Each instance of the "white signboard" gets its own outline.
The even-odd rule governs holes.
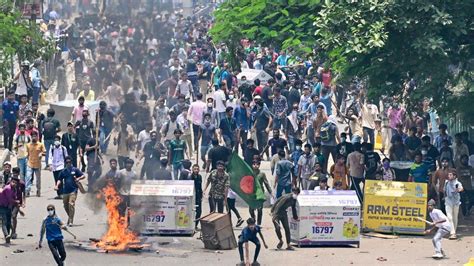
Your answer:
[[[354,191],[303,191],[299,197],[297,204],[299,221],[293,221],[291,212],[289,212],[290,228],[292,241],[300,245],[320,245],[329,244],[333,245],[346,244],[358,244],[360,240],[360,205],[357,197]]]
[[[172,180],[158,180],[156,181],[136,182],[132,183],[131,188],[130,195],[152,196],[192,196],[194,188],[194,182],[187,180],[178,181]]]

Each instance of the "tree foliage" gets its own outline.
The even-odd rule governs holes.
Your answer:
[[[3,82],[7,81],[10,77],[12,67],[11,63],[14,58],[21,60],[28,60],[31,62],[36,59],[42,58],[45,59],[53,53],[54,49],[54,43],[43,38],[42,34],[35,23],[21,18],[21,14],[17,11],[13,5],[13,1],[7,0],[0,0],[0,73],[2,81]]]
[[[425,97],[431,97],[438,108],[445,112],[463,112],[467,118],[474,122],[474,105],[468,103],[473,101],[474,89],[473,84],[474,2],[461,0],[383,0],[307,1],[259,0],[237,1],[229,0],[216,10],[216,23],[212,32],[214,40],[237,43],[243,37],[252,39],[264,45],[270,44],[282,48],[295,47],[297,53],[310,53],[311,49],[316,46],[323,48],[317,51],[327,59],[327,63],[337,72],[342,79],[350,79],[356,76],[367,80],[369,96],[377,96],[382,94],[401,95],[403,91],[403,84],[409,79],[416,80],[416,88],[405,95],[404,100],[414,103]]]

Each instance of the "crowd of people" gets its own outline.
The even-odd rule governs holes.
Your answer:
[[[364,180],[379,180],[428,183],[429,199],[434,199],[451,223],[450,238],[455,239],[459,208],[465,218],[469,217],[474,200],[474,172],[469,159],[474,153],[474,143],[469,140],[468,131],[452,134],[433,109],[428,98],[408,111],[403,99],[395,97],[384,97],[378,101],[368,98],[363,82],[358,80],[348,84],[339,84],[331,70],[321,60],[300,58],[287,51],[271,47],[263,47],[249,40],[242,40],[241,65],[232,67],[228,60],[228,50],[224,44],[214,44],[209,34],[213,22],[210,16],[184,16],[180,12],[158,13],[156,9],[138,8],[134,16],[117,15],[113,12],[105,18],[82,12],[72,20],[61,20],[63,10],[53,8],[43,22],[49,35],[56,36],[68,33],[68,38],[61,43],[61,53],[55,63],[56,71],[55,94],[59,100],[78,99],[69,121],[59,121],[52,107],[42,114],[39,110],[40,98],[45,89],[41,74],[41,60],[21,62],[21,69],[15,77],[16,85],[2,104],[4,149],[10,150],[16,156],[17,166],[5,161],[1,181],[0,212],[5,222],[2,227],[7,242],[16,238],[16,218],[35,186],[36,196],[40,197],[43,165],[52,172],[58,199],[62,199],[68,216],[67,225],[74,225],[75,202],[79,191],[86,192],[79,181],[87,179],[87,192],[95,192],[104,178],[113,182],[125,197],[129,191],[132,180],[194,180],[196,197],[196,220],[200,217],[203,197],[208,196],[210,211],[224,212],[225,206],[238,217],[238,227],[244,222],[235,205],[236,194],[230,189],[229,175],[225,169],[232,152],[238,152],[250,167],[261,184],[276,201],[272,209],[272,217],[280,243],[278,249],[283,245],[280,224],[285,230],[287,245],[291,249],[286,208],[294,206],[300,190],[355,190],[362,203]],[[262,221],[262,208],[249,210],[251,233],[244,231],[239,241],[254,241]],[[241,74],[248,69],[264,70],[271,78],[267,80],[249,80]],[[259,168],[263,160],[270,161],[273,184]],[[90,104],[99,100],[99,110],[92,112]],[[104,171],[104,158],[109,158],[110,170]],[[409,79],[403,91],[417,85]],[[67,131],[61,131],[61,123],[67,124]],[[205,171],[207,179],[200,176]]]

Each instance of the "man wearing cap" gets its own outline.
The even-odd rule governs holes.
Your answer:
[[[0,188],[4,187],[8,182],[12,175],[11,168],[11,164],[9,161],[5,161],[3,164],[3,171],[0,177]]]
[[[28,90],[33,88],[32,87],[31,80],[29,71],[30,63],[30,62],[26,60],[21,63],[21,71],[16,74],[14,78],[14,80],[18,81],[15,93],[15,96],[17,97],[17,101],[19,99],[21,95],[29,95]]]
[[[445,255],[442,249],[441,242],[442,238],[449,234],[452,228],[452,227],[444,213],[438,209],[435,208],[436,204],[435,200],[431,199],[428,202],[428,208],[429,214],[433,222],[431,223],[432,227],[429,229],[425,230],[425,234],[431,233],[435,228],[439,228],[438,229],[432,241],[435,249],[435,253],[432,257],[436,259],[443,258]]]

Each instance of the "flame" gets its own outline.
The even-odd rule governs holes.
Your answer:
[[[107,212],[108,212],[108,229],[107,233],[103,236],[99,242],[95,244],[97,248],[98,247],[107,250],[121,251],[126,249],[131,246],[140,242],[136,234],[128,230],[127,215],[121,216],[119,212],[119,207],[122,202],[122,197],[117,192],[113,185],[110,184],[102,190],[105,199]]]

